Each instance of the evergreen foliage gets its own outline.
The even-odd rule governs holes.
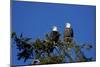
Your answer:
[[[33,59],[33,62],[31,63],[32,65],[41,64],[50,64],[63,63],[76,62],[80,62],[93,61],[93,57],[89,58],[87,58],[84,54],[81,49],[84,49],[82,48],[89,50],[92,48],[93,48],[93,46],[89,44],[85,44],[81,45],[77,44],[77,42],[75,42],[75,40],[68,42],[66,42],[60,39],[57,41],[55,43],[53,39],[52,41],[52,38],[50,34],[46,34],[45,39],[46,40],[43,40],[39,39],[39,38],[34,41],[33,42],[32,38],[27,38],[22,36],[24,35],[22,33],[19,37],[17,34],[18,33],[12,32],[11,36],[12,40],[14,40],[16,43],[17,49],[19,50],[17,54],[18,60],[24,59],[24,63],[25,62],[29,59]],[[71,49],[74,49],[75,55],[73,60],[73,56],[71,54]]]

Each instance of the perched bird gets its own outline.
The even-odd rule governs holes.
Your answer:
[[[50,34],[50,39],[55,43],[57,43],[59,39],[60,35],[60,33],[58,31],[57,27],[55,26],[54,25]]]
[[[74,36],[73,29],[74,28],[72,28],[70,23],[66,23],[65,29],[64,32],[64,41],[70,43],[68,42],[72,42]]]

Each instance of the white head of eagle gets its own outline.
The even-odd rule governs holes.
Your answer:
[[[64,36],[64,41],[67,41],[73,39],[74,36],[73,29],[70,23],[66,23],[65,25]]]
[[[58,31],[56,26],[53,26],[52,31]]]
[[[53,26],[52,30],[50,34],[50,39],[56,43],[58,42],[59,38],[60,35],[58,31],[57,26]]]
[[[70,23],[66,23],[66,28],[70,28],[71,26],[71,24]]]

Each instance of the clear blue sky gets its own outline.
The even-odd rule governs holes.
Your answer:
[[[30,2],[23,2],[13,1],[12,6],[12,31],[15,31],[18,35],[22,33],[27,37],[32,37],[34,41],[37,38],[44,39],[45,35],[45,33],[50,32],[52,27],[52,26],[56,25],[61,34],[61,38],[63,38],[63,34],[65,26],[66,21],[71,23],[74,30],[74,36],[75,34],[74,39],[79,43],[90,43],[94,45],[95,47],[96,38],[95,40],[96,36],[95,28],[96,22],[96,7],[94,6],[85,6],[79,5],[75,5],[55,4],[46,3]],[[22,62],[24,61],[17,61],[16,55],[17,49],[16,51],[16,47],[13,47],[13,64],[27,64],[31,62],[33,60],[29,60],[25,63]],[[85,55],[94,56],[95,58],[95,48],[89,53],[90,52],[86,52],[87,54]]]

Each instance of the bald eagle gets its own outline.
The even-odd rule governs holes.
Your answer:
[[[58,31],[57,27],[55,26],[54,25],[50,34],[50,39],[55,43],[57,43],[59,39],[60,35],[60,33]]]
[[[67,42],[72,42],[74,35],[73,30],[70,23],[66,23],[65,29],[64,32],[64,41]]]

